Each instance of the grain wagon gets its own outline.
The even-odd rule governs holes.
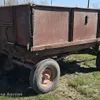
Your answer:
[[[13,63],[17,64],[19,66],[23,66],[31,70],[29,78],[30,82],[30,86],[38,93],[45,93],[49,92],[54,89],[55,89],[58,83],[60,75],[60,68],[58,63],[56,62],[60,59],[59,58],[66,54],[70,54],[74,52],[89,48],[94,47],[97,45],[99,46],[100,42],[100,10],[96,9],[76,8],[64,7],[48,6],[31,4],[27,4],[25,5],[21,5],[5,7],[0,7],[0,57],[3,59],[8,59],[4,62],[6,63],[6,67],[2,66],[7,70],[11,70],[14,66],[13,67]],[[96,63],[97,64],[97,68],[100,69],[100,52],[98,51]]]

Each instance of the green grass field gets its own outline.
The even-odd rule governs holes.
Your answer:
[[[59,84],[57,88],[53,91],[47,94],[37,95],[33,93],[31,96],[14,97],[5,96],[1,96],[0,99],[1,100],[100,100],[100,72],[98,71],[97,71],[95,63],[96,56],[91,55],[87,54],[75,54],[70,56],[66,58],[65,58],[63,63],[61,62],[60,61],[61,69],[61,76]]]

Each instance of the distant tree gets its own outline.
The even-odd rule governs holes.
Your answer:
[[[4,0],[4,6],[17,5],[18,3],[18,1],[16,0]]]
[[[34,3],[34,0],[22,0],[22,3],[26,4],[27,3]]]
[[[2,1],[4,4],[4,6],[16,5],[21,4],[34,3],[36,2],[33,0],[4,0]],[[50,4],[46,1],[48,0],[41,0],[39,4],[45,5],[49,5]]]
[[[34,3],[34,0],[4,0],[4,6],[16,5],[21,4]]]

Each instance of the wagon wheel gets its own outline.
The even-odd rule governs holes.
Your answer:
[[[38,63],[35,68],[32,69],[30,75],[30,84],[33,89],[38,93],[46,93],[51,91],[56,88],[60,77],[60,68],[58,64],[55,60],[51,59],[47,59],[45,60],[44,60]]]

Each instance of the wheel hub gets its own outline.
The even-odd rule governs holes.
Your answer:
[[[51,86],[53,78],[52,80],[52,73],[51,69],[48,69],[48,68],[44,70],[41,76],[41,85],[46,88],[47,87]]]

